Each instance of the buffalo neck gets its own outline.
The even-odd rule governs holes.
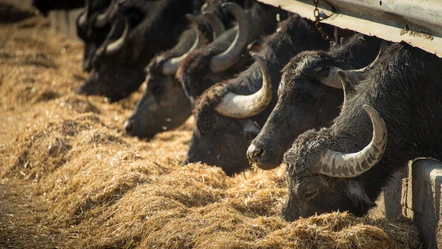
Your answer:
[[[368,104],[374,107],[382,116],[387,126],[387,146],[381,161],[372,169],[362,176],[361,179],[366,187],[372,190],[372,197],[378,195],[382,186],[390,176],[398,169],[406,166],[407,162],[417,157],[434,157],[441,160],[442,142],[442,133],[435,132],[438,125],[442,123],[442,102],[440,98],[442,94],[442,89],[440,85],[442,77],[442,60],[417,48],[412,47],[404,43],[399,43],[389,46],[385,56],[381,57],[374,68],[357,88],[357,94],[348,100],[346,106],[342,111],[331,128],[330,133],[334,141],[332,149],[344,152],[353,152],[358,151],[364,147],[370,142],[372,135],[372,126],[370,118],[362,109],[363,104]],[[373,179],[383,184],[377,186],[372,183]]]

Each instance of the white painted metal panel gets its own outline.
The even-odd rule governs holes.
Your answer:
[[[412,45],[442,57],[442,0],[327,0],[328,4],[323,0],[319,0],[319,8],[322,18],[321,22],[330,24],[344,29],[348,29],[369,35],[373,35],[390,41],[397,42],[404,41]],[[279,6],[284,9],[298,14],[313,21],[314,19],[313,13],[314,7],[313,0],[257,0],[274,6]]]

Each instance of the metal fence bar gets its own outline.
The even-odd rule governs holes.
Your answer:
[[[442,57],[442,0],[326,0],[328,1],[320,0],[318,5],[322,18],[322,22],[330,24],[344,29],[348,29],[369,35],[373,35],[389,41],[398,42],[403,41],[436,55]],[[298,14],[309,19],[314,20],[313,11],[315,7],[312,0],[258,0],[258,1],[275,6],[279,6],[284,9]]]

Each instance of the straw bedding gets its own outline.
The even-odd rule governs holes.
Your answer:
[[[82,45],[50,31],[47,20],[25,11],[12,8],[3,4],[0,8],[0,13],[16,11],[18,18],[0,19],[0,111],[1,198],[0,211],[6,215],[0,217],[0,245],[6,247],[31,248],[300,248],[419,248],[420,242],[415,228],[407,220],[391,221],[383,219],[357,218],[347,213],[331,213],[287,223],[279,217],[287,191],[283,167],[270,171],[251,170],[229,178],[219,168],[198,164],[181,167],[191,137],[192,119],[176,131],[163,132],[150,141],[141,141],[123,134],[123,125],[142,94],[142,89],[125,100],[110,105],[101,97],[78,96],[74,92],[88,76],[81,72]]]

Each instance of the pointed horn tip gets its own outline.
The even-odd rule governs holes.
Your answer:
[[[250,56],[254,58],[258,63],[264,63],[265,59],[265,58],[257,53],[253,52],[250,52]]]
[[[196,16],[192,14],[188,13],[189,14],[185,14],[185,16],[189,21],[194,22],[196,21]]]
[[[378,56],[378,57],[384,54],[388,46],[387,42],[383,41],[382,41],[380,45]]]
[[[117,40],[105,45],[104,47],[104,51],[102,51],[108,55],[112,55],[116,52],[120,50],[124,45],[125,41],[126,41],[129,30],[129,25],[128,18],[126,17],[124,17],[124,28],[123,32],[120,37]]]
[[[377,117],[378,120],[381,120],[381,125],[382,123],[384,127],[385,126],[385,122],[381,115],[373,106],[366,104],[365,103],[362,107],[367,114],[373,119],[373,117]]]
[[[343,71],[345,70],[339,69],[337,69],[336,73],[339,75],[344,75],[347,74]]]
[[[221,4],[221,6],[224,10],[225,9],[229,11],[235,8],[239,8],[241,9],[243,8],[239,5],[233,2],[228,2]]]
[[[199,25],[204,25],[204,21],[200,19],[198,19],[198,17],[192,14],[186,14],[185,16],[191,23],[195,25],[196,26],[194,27],[199,29]]]
[[[111,13],[115,6],[116,2],[116,0],[112,0],[107,8],[104,13],[98,15],[95,21],[94,25],[99,28],[100,28],[106,25],[109,21],[109,17]]]
[[[105,48],[101,46],[96,50],[95,54],[98,56],[100,56],[104,53],[105,49]]]
[[[205,10],[200,14],[205,15],[213,15],[215,14],[211,11],[207,11]]]
[[[379,120],[377,121],[379,122],[375,122],[381,124],[384,128],[385,129],[386,129],[386,125],[384,120],[381,115],[375,108],[370,105],[366,104],[364,104],[363,107],[364,111],[369,115],[372,120]],[[374,124],[376,123],[373,121],[373,125]]]
[[[379,112],[373,107],[371,105],[365,104],[364,103],[363,108],[368,114],[374,114],[380,116]]]
[[[339,68],[336,72],[338,76],[341,80],[341,81],[345,80],[346,74],[346,72],[344,70],[340,69]]]

